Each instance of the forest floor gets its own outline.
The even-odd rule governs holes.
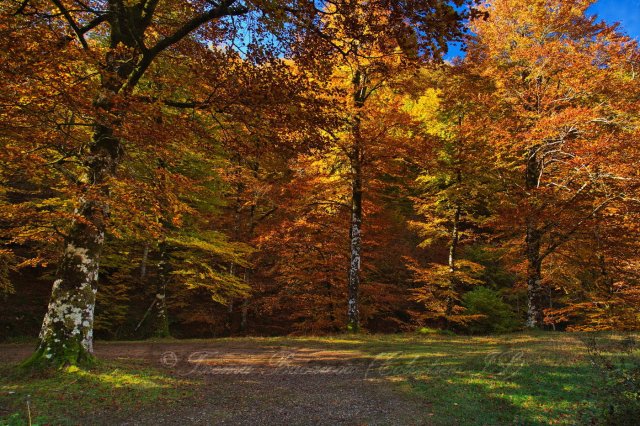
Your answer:
[[[74,368],[52,373],[27,373],[16,370],[15,364],[28,356],[34,346],[26,344],[0,344],[0,424],[28,424],[29,413],[33,424],[95,424],[114,425],[161,424],[332,425],[421,425],[576,424],[580,412],[592,408],[592,395],[600,379],[590,363],[583,334],[555,333],[517,333],[498,336],[478,337],[427,335],[350,335],[327,337],[233,338],[202,340],[175,340],[132,342],[96,342],[96,354],[100,361],[89,371]],[[598,340],[612,351],[629,340],[629,336],[599,333]]]

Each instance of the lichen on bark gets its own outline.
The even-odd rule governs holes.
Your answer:
[[[74,238],[74,242],[70,241],[66,242],[64,255],[58,273],[58,279],[54,282],[49,305],[40,331],[38,347],[33,355],[21,365],[26,366],[51,366],[58,367],[68,365],[90,364],[93,359],[93,326],[99,264],[98,260],[104,234],[99,233],[91,237],[84,233],[81,238]],[[78,245],[78,240],[85,242],[85,247]]]

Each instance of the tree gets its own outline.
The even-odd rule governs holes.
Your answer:
[[[420,248],[431,249],[444,245],[447,251],[446,264],[432,263],[425,267],[415,259],[409,259],[408,265],[414,273],[416,282],[424,285],[414,290],[416,300],[426,306],[428,314],[419,316],[421,320],[442,321],[448,327],[464,324],[474,319],[464,313],[464,309],[461,305],[461,297],[465,290],[482,283],[479,279],[483,269],[482,265],[465,258],[462,253],[465,247],[479,240],[490,212],[492,197],[498,187],[486,160],[489,155],[489,143],[485,134],[486,127],[490,125],[492,116],[482,107],[491,97],[491,85],[489,81],[474,75],[463,64],[445,65],[434,71],[422,70],[423,87],[438,87],[426,91],[411,104],[411,112],[419,117],[430,137],[412,159],[421,169],[414,185],[413,204],[419,219],[410,221],[410,226],[423,240],[420,244]]]
[[[470,46],[467,62],[477,69],[478,74],[494,80],[503,116],[492,128],[497,169],[508,184],[502,204],[503,223],[511,226],[514,219],[520,224],[525,242],[527,288],[528,292],[528,327],[543,326],[546,292],[543,279],[544,262],[579,232],[592,224],[596,215],[617,199],[625,197],[619,192],[602,191],[607,187],[614,187],[611,177],[598,172],[596,151],[608,143],[620,130],[611,122],[623,117],[618,113],[616,90],[633,67],[628,55],[636,49],[631,41],[617,32],[615,26],[608,26],[587,15],[587,9],[594,2],[586,0],[521,2],[510,0],[493,1],[488,10],[490,19],[472,22],[472,30],[475,36]],[[496,105],[487,105],[487,110],[495,109]]]
[[[393,80],[411,68],[413,62],[422,59],[427,61],[438,60],[447,49],[447,42],[459,38],[462,34],[462,22],[465,15],[457,12],[454,6],[460,6],[468,2],[458,1],[451,2],[441,1],[429,4],[397,2],[374,4],[367,2],[350,1],[329,7],[326,30],[332,34],[331,43],[327,49],[347,75],[352,87],[344,89],[348,97],[345,106],[350,113],[344,119],[347,128],[342,139],[348,141],[345,150],[349,162],[351,194],[349,203],[351,207],[349,231],[348,301],[347,330],[358,331],[360,326],[359,300],[362,257],[363,202],[366,190],[365,178],[367,163],[374,162],[366,146],[379,141],[365,140],[364,121],[370,119],[366,107],[368,99],[381,87],[393,84]]]

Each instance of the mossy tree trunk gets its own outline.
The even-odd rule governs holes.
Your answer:
[[[82,191],[77,212],[79,218],[74,221],[66,237],[63,257],[54,281],[50,300],[39,336],[39,342],[36,352],[22,365],[51,365],[56,366],[89,363],[93,357],[93,323],[100,255],[103,247],[109,208],[109,181],[115,174],[123,153],[121,142],[114,132],[122,123],[121,112],[114,112],[115,99],[127,83],[140,56],[140,52],[133,37],[132,29],[125,30],[129,25],[123,17],[128,12],[114,2],[110,17],[110,46],[101,70],[101,82],[99,94],[93,101],[96,111],[92,141],[80,160],[86,165],[86,174],[79,179]]]
[[[63,259],[58,269],[52,289],[51,297],[39,336],[39,343],[35,353],[23,365],[56,365],[79,364],[91,361],[93,352],[93,323],[100,255],[103,247],[108,209],[106,202],[107,194],[102,184],[113,174],[121,156],[120,141],[112,136],[112,130],[104,126],[97,126],[89,153],[86,157],[89,168],[88,184],[76,212],[79,217],[73,224],[65,240]]]

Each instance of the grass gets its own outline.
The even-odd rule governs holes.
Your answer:
[[[371,379],[393,382],[409,395],[420,398],[425,402],[430,420],[436,425],[503,425],[507,424],[528,425],[569,425],[581,423],[581,412],[594,409],[593,394],[602,379],[591,364],[583,338],[595,334],[579,333],[527,332],[484,337],[446,336],[432,334],[424,335],[346,336],[323,338],[314,337],[289,339],[257,339],[256,343],[295,347],[302,345],[323,348],[360,350],[371,359],[367,376]],[[600,333],[595,335],[602,345],[614,354],[625,337],[618,334]],[[640,356],[638,346],[631,356]]]
[[[115,417],[124,417],[129,413],[159,404],[171,404],[188,397],[193,393],[194,383],[189,381],[168,376],[159,371],[132,362],[99,361],[91,370],[84,370],[73,367],[57,371],[22,371],[13,366],[1,366],[0,371],[0,405],[5,411],[0,419],[0,425],[28,425],[30,416],[33,424],[48,424],[65,425],[91,423],[92,413],[107,411],[113,413]]]
[[[515,425],[580,424],[580,410],[592,408],[593,401],[588,402],[600,379],[592,366],[582,339],[586,334],[535,332],[482,337],[450,336],[433,334],[375,335],[345,335],[329,337],[290,337],[171,341],[179,344],[202,343],[217,347],[263,347],[269,349],[306,348],[357,352],[365,361],[367,379],[389,383],[400,391],[424,404],[426,416],[436,425]],[[50,423],[61,424],[73,417],[75,425],[82,419],[78,413],[100,410],[118,410],[124,413],[142,409],[146,406],[176,402],[190,397],[200,378],[179,379],[144,366],[138,361],[101,361],[92,371],[70,370],[44,375],[23,376],[8,367],[0,368],[0,406],[8,406],[24,420],[26,416],[26,396],[30,394],[32,418],[43,418]],[[598,340],[613,352],[623,339],[622,335],[598,334]],[[640,356],[637,345],[631,356]]]
[[[600,378],[591,365],[579,335],[551,333],[547,334],[520,334],[486,338],[430,338],[430,344],[424,345],[407,344],[400,348],[405,361],[413,359],[417,367],[412,374],[400,378],[408,392],[418,395],[430,403],[434,423],[444,425],[479,425],[512,424],[532,425],[545,424],[580,424],[580,411],[591,408],[590,397]],[[618,337],[602,336],[603,341],[618,342]]]

